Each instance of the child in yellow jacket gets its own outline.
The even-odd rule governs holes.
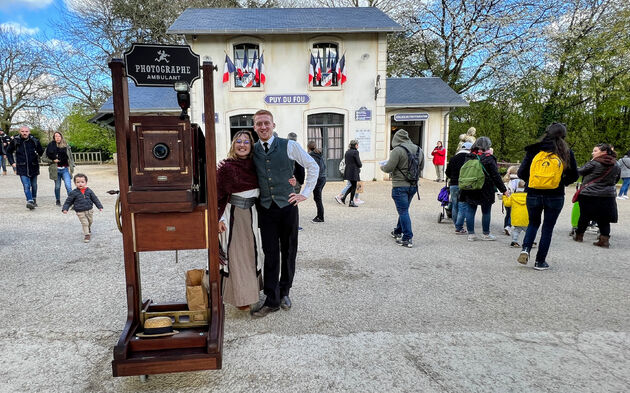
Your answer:
[[[521,246],[518,241],[521,232],[525,232],[529,223],[528,214],[526,203],[527,193],[524,192],[525,182],[520,180],[516,189],[509,197],[503,196],[503,203],[505,207],[511,208],[511,231],[512,241],[510,246],[516,248],[520,248]]]

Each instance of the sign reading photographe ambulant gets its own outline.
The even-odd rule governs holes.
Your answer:
[[[430,114],[426,113],[399,113],[394,115],[394,120],[397,121],[423,121],[428,120]]]
[[[195,80],[200,78],[200,57],[191,50],[190,46],[184,45],[163,45],[133,44],[131,48],[124,53],[125,64],[127,76],[133,80],[137,86],[172,86],[176,82],[186,81],[190,87]]]
[[[288,95],[267,95],[263,98],[267,104],[306,104],[310,102],[310,97],[304,94],[300,95],[292,95],[286,94]]]

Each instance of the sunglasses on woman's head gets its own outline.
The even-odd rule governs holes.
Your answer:
[[[250,141],[248,140],[237,139],[235,142],[239,144],[243,144],[248,145],[250,144]]]

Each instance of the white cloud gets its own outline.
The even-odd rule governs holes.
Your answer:
[[[0,31],[7,31],[12,32],[15,34],[35,35],[39,32],[39,28],[35,27],[36,28],[30,28],[19,23],[15,22],[7,22],[0,24]]]
[[[7,8],[13,6],[17,6],[22,7],[24,6],[33,9],[38,9],[45,8],[52,4],[54,0],[0,0],[0,8]]]

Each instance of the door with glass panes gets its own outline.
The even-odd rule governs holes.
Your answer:
[[[307,141],[315,141],[317,148],[321,150],[327,166],[327,180],[343,180],[343,175],[338,169],[340,161],[344,158],[344,148],[343,144],[344,136],[344,116],[339,114],[330,113],[308,115]]]

